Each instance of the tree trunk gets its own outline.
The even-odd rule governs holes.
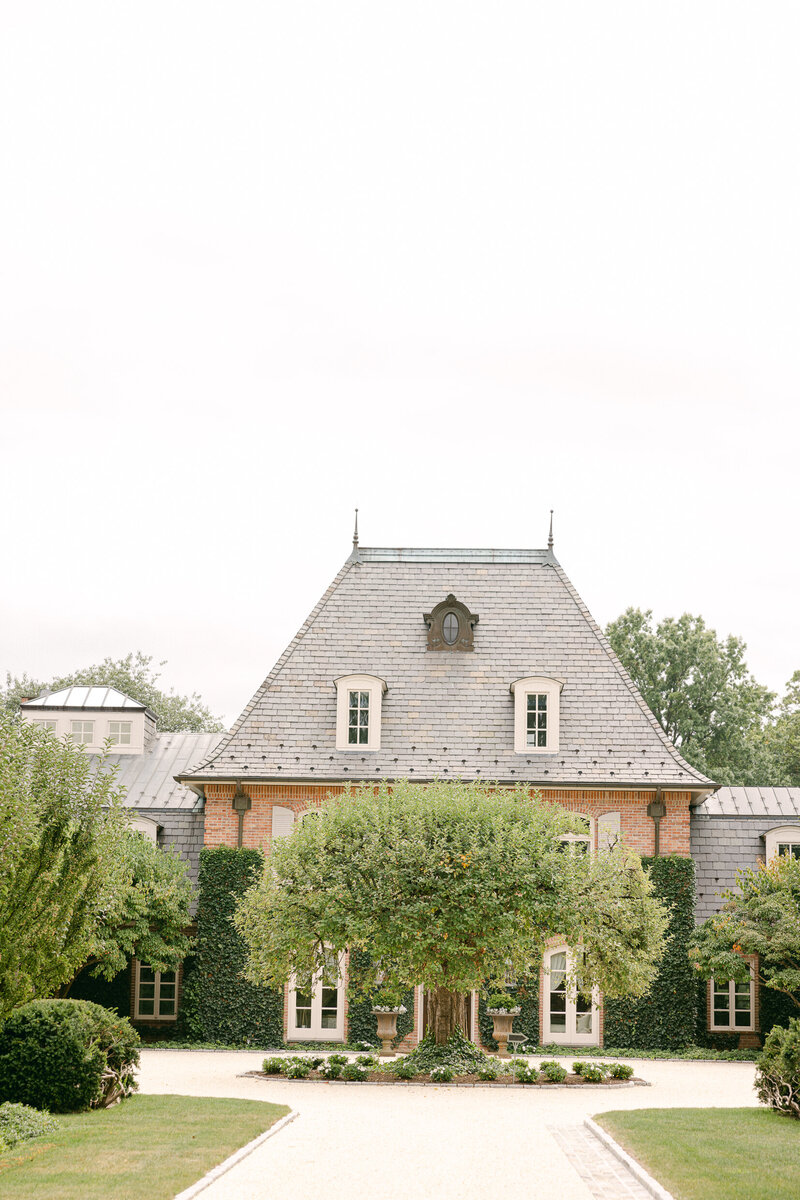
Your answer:
[[[428,1027],[433,1034],[437,1045],[445,1045],[458,1027],[465,1033],[467,1026],[467,1015],[465,994],[440,987],[428,993]]]

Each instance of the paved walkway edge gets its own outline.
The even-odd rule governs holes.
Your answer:
[[[673,1196],[661,1185],[602,1128],[590,1117],[585,1117],[584,1124],[587,1128],[624,1164],[650,1194],[657,1200],[674,1200]]]
[[[177,1195],[173,1200],[192,1200],[257,1149],[267,1140],[279,1132],[300,1114],[296,1111],[292,1111],[260,1135],[239,1149],[195,1183]]]

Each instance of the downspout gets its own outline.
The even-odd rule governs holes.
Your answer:
[[[232,803],[232,807],[238,815],[238,823],[237,848],[242,848],[243,841],[244,815],[252,807],[252,799],[243,791],[241,781],[237,781],[235,794]]]
[[[648,805],[647,812],[654,822],[654,857],[659,857],[660,853],[660,821],[666,814],[666,806],[661,797],[661,787],[656,788],[656,795],[655,800]]]

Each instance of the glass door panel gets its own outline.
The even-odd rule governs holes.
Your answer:
[[[568,973],[575,970],[575,955],[569,948],[558,948],[545,956],[545,983],[548,1000],[543,1025],[544,1041],[571,1045],[599,1045],[599,1025],[597,1017],[598,999],[596,992],[589,996],[584,996],[574,987],[568,986]]]
[[[288,1035],[289,1040],[322,1040],[343,1041],[343,1002],[344,998],[343,981],[343,956],[340,962],[332,955],[323,971],[302,981],[294,980],[290,983]]]

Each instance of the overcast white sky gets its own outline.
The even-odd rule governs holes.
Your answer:
[[[0,384],[2,399],[0,668],[45,677],[138,648],[167,660],[165,684],[201,692],[218,715],[235,717],[350,551],[353,505],[359,504],[363,545],[542,546],[555,507],[557,555],[602,624],[632,603],[675,616],[686,609],[747,640],[752,671],[777,690],[799,665],[798,451],[800,378],[800,11],[795,3],[487,2],[97,3],[7,0],[0,21]]]

